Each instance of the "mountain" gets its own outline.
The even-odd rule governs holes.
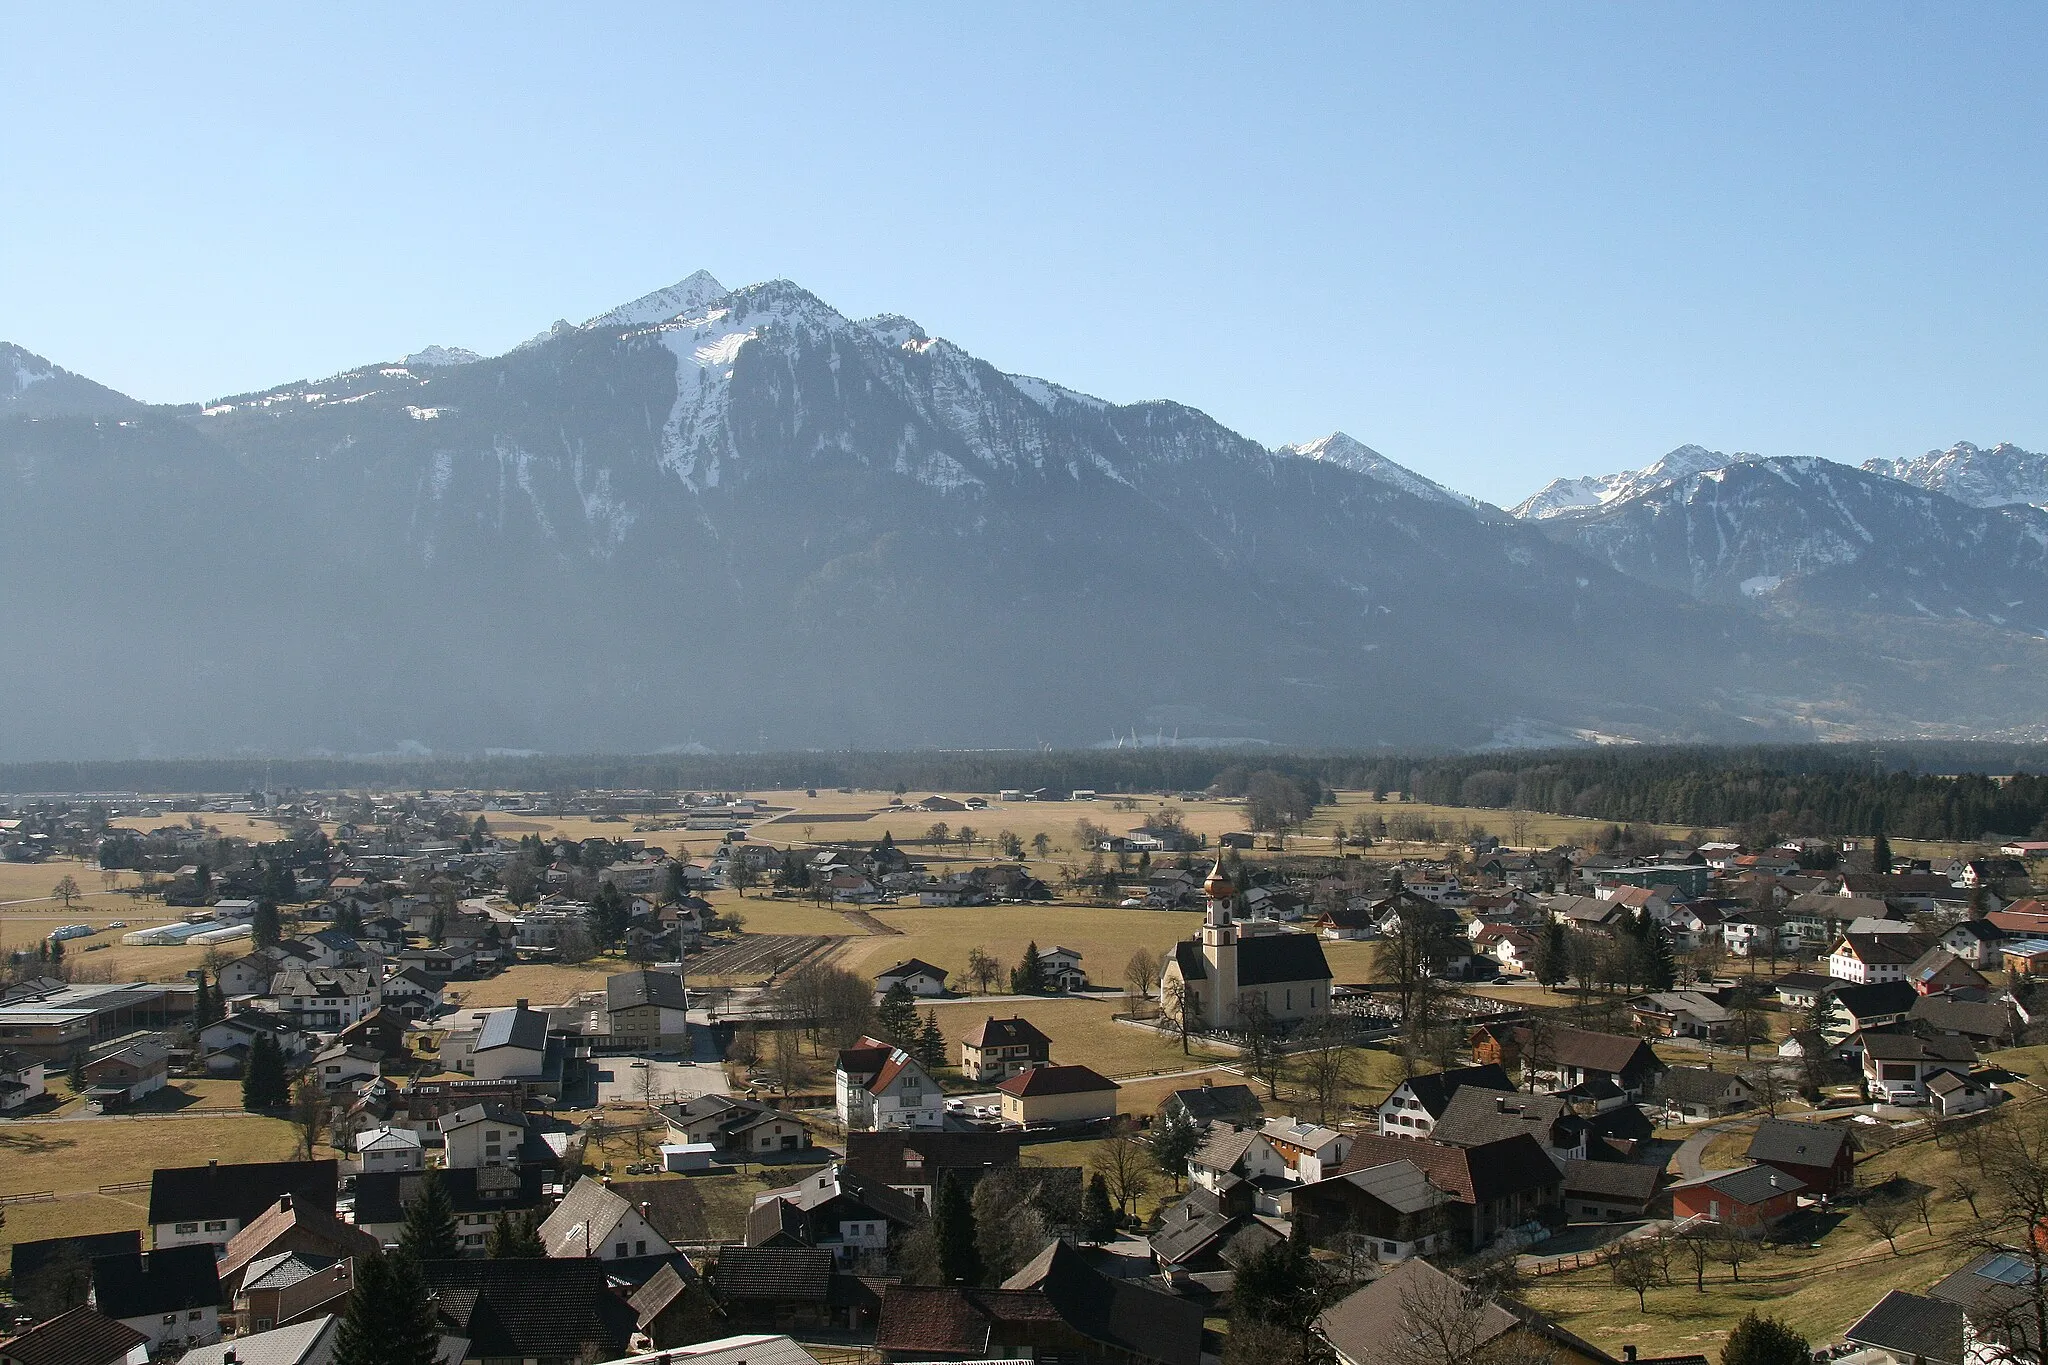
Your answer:
[[[113,416],[138,410],[143,406],[131,398],[61,368],[17,345],[0,342],[0,417]]]
[[[899,315],[852,320],[787,280],[729,290],[702,273],[576,325],[563,321],[504,355],[455,364],[382,362],[190,408],[0,420],[0,639],[0,693],[9,699],[0,757],[505,748],[557,752],[1080,744],[1119,734],[1213,742],[1460,747],[1579,735],[1699,739],[2003,732],[2039,725],[2044,663],[2014,631],[1959,664],[1889,656],[1753,600],[1654,580],[1664,566],[1572,543],[1566,522],[1504,520],[1332,438],[1318,452],[1269,450],[1174,401],[1115,405],[1042,379],[1005,373]]]
[[[1512,516],[1535,521],[1580,513],[1632,498],[1672,480],[1722,467],[1733,462],[1758,458],[1748,454],[1728,455],[1690,444],[1679,447],[1643,469],[1603,475],[1556,479],[1512,510]]]
[[[2024,504],[2048,509],[2048,455],[2033,453],[2005,442],[1986,450],[1964,441],[1944,451],[1934,450],[1914,459],[1874,459],[1864,462],[1862,469],[1941,493],[1976,508]]]
[[[1506,514],[1489,504],[1450,489],[1381,455],[1343,432],[1337,432],[1308,442],[1280,446],[1276,454],[1329,462],[1386,483],[1425,500],[1468,509],[1489,520],[1505,520]]]
[[[1547,524],[1554,536],[1620,573],[1709,602],[1781,597],[1812,607],[1917,618],[1973,621],[2038,634],[2048,631],[2048,514],[2026,507],[2010,512],[1981,508],[1869,471],[1805,457],[1753,460],[1678,478],[1627,500]]]

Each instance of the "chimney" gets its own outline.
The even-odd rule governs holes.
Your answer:
[[[1632,1365],[1637,1359],[1637,1347],[1633,1344],[1628,1344],[1623,1346],[1623,1359],[1628,1365]]]
[[[219,1163],[217,1158],[209,1158],[207,1164],[209,1168],[217,1168]]]
[[[515,1007],[520,1010],[527,1010],[530,1001],[526,998],[520,998],[516,1000]]]
[[[287,1211],[293,1209],[293,1196],[288,1192],[280,1195],[278,1202],[279,1209]]]

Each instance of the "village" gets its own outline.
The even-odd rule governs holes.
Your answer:
[[[1341,1362],[1461,1365],[1483,1346],[1571,1362],[1704,1363],[1753,1312],[1858,1365],[1972,1365],[2031,1348],[2048,1295],[2040,1241],[2048,911],[2034,878],[2048,844],[2003,836],[1945,849],[1869,835],[1747,844],[1721,833],[1424,806],[1396,792],[1286,792],[1272,781],[1247,798],[1207,792],[310,793],[13,800],[0,814],[0,1242],[11,1246],[0,1365],[331,1365],[353,1308],[426,1306],[442,1362],[1061,1359],[1195,1365],[1241,1354],[1273,1318],[1246,1305],[1282,1283],[1314,1303],[1297,1330]],[[1389,1331],[1430,1311],[1458,1324],[1435,1353]]]

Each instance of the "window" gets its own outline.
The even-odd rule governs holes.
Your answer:
[[[200,1321],[203,1317],[203,1310],[190,1310],[187,1314],[187,1321]]]
[[[207,1231],[225,1231],[228,1226],[228,1220],[209,1220],[205,1226]]]
[[[166,1326],[175,1326],[178,1320],[175,1313],[162,1315],[162,1324]]]
[[[615,1258],[623,1258],[627,1256],[628,1252],[627,1243],[621,1242],[614,1247],[614,1254]]]
[[[273,1319],[267,1318],[257,1318],[255,1323],[257,1330],[268,1330],[273,1324]]]
[[[174,1234],[189,1234],[198,1232],[200,1226],[195,1222],[174,1223]]]
[[[635,1246],[634,1254],[638,1256],[646,1254],[646,1241],[642,1239],[635,1241],[634,1248]]]

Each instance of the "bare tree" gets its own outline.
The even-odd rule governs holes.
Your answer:
[[[1752,1086],[1758,1104],[1768,1117],[1776,1118],[1779,1108],[1790,1098],[1783,1078],[1774,1065],[1767,1064],[1741,1074]]]
[[[67,873],[52,887],[51,898],[61,900],[67,914],[75,900],[84,893],[75,876]]]
[[[1968,1206],[1973,1220],[1980,1218],[1977,1200],[1980,1188],[1975,1177],[1966,1172],[1959,1172],[1950,1182],[1949,1199],[1965,1201]]]
[[[1090,1163],[1091,1174],[1101,1174],[1120,1215],[1128,1217],[1136,1204],[1150,1189],[1154,1165],[1150,1148],[1136,1137],[1134,1126],[1126,1116],[1120,1116],[1111,1123],[1108,1133]]]
[[[1744,1261],[1753,1258],[1757,1249],[1755,1245],[1740,1229],[1724,1225],[1719,1228],[1714,1242],[1716,1259],[1729,1266],[1733,1282],[1740,1283],[1739,1268]]]
[[[300,1145],[306,1160],[313,1160],[315,1153],[315,1147],[326,1127],[328,1108],[327,1098],[312,1075],[303,1076],[293,1093],[291,1112],[292,1121],[300,1136]]]
[[[1700,1293],[1705,1294],[1704,1276],[1707,1265],[1717,1258],[1714,1230],[1710,1226],[1694,1225],[1676,1238],[1680,1251],[1690,1262],[1695,1273],[1696,1288]]]
[[[1242,1042],[1244,1060],[1249,1071],[1267,1084],[1269,1098],[1277,1100],[1277,1085],[1282,1058],[1279,1025],[1266,1005],[1263,992],[1254,990],[1242,993],[1237,1003],[1237,1026]]]
[[[980,947],[970,949],[966,962],[966,974],[970,980],[974,981],[981,993],[986,994],[1002,976],[1004,970],[1001,961]]]
[[[1190,1035],[1198,1021],[1193,1017],[1195,998],[1178,975],[1164,978],[1161,983],[1160,998],[1162,1016],[1171,1023],[1180,1040],[1184,1056],[1190,1052]]]
[[[1313,1024],[1305,1033],[1306,1046],[1294,1057],[1300,1083],[1310,1098],[1319,1123],[1328,1124],[1349,1088],[1353,1067],[1350,1030],[1346,1022],[1338,1017],[1326,1016]]]
[[[1905,1201],[1892,1196],[1873,1194],[1865,1200],[1858,1210],[1859,1216],[1872,1231],[1886,1239],[1894,1255],[1897,1255],[1896,1234],[1911,1220],[1911,1210]]]
[[[1615,1284],[1638,1294],[1639,1311],[1646,1311],[1646,1294],[1648,1289],[1659,1284],[1663,1278],[1658,1256],[1642,1239],[1626,1239],[1617,1245],[1610,1254],[1610,1271]]]
[[[1134,950],[1125,966],[1124,980],[1131,1002],[1131,1014],[1137,1015],[1139,1002],[1148,1000],[1152,989],[1158,982],[1161,970],[1160,956],[1148,948],[1141,947]]]

